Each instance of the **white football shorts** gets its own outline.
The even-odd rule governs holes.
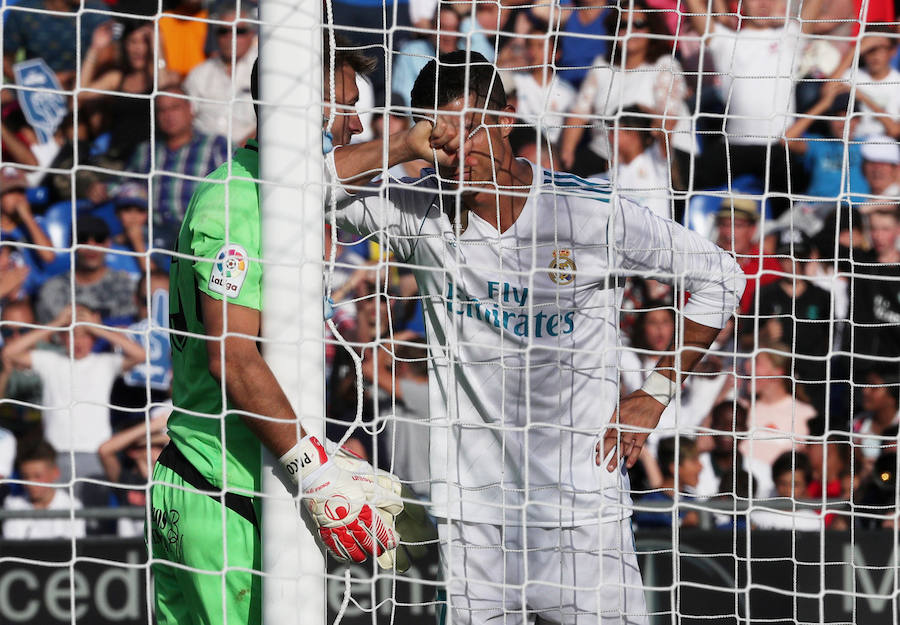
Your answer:
[[[439,625],[522,625],[538,623],[556,623],[568,625],[647,625],[648,619],[630,519],[568,528],[505,526],[445,520],[439,523],[440,552],[449,605],[439,607]]]

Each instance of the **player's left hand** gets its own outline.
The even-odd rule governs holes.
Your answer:
[[[620,458],[625,460],[625,466],[630,469],[635,465],[648,436],[658,424],[665,406],[645,392],[639,389],[622,399],[618,410],[607,427],[601,441],[597,443],[595,451],[595,462],[599,467],[612,450],[617,450],[610,459],[606,469],[610,472],[615,471]]]

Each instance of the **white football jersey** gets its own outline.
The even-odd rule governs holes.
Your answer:
[[[431,501],[434,515],[474,522],[566,526],[625,518],[632,508],[626,471],[610,472],[594,463],[595,447],[618,402],[617,332],[622,280],[633,272],[682,281],[691,295],[683,314],[704,325],[722,327],[733,312],[744,286],[743,273],[731,257],[706,239],[631,202],[615,196],[606,181],[586,181],[568,174],[552,173],[533,165],[534,177],[524,208],[514,224],[502,233],[470,211],[466,229],[458,236],[452,220],[458,196],[451,189],[443,193],[434,174],[400,185],[377,188],[350,197],[337,190],[334,216],[339,227],[361,234],[379,233],[401,261],[412,266],[423,298],[430,351]]]

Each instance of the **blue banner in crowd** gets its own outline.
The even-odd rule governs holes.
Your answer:
[[[61,87],[56,76],[43,59],[36,57],[13,65],[16,84],[30,89],[26,90],[17,90],[18,101],[28,122],[34,129],[41,143],[46,143],[52,140],[57,128],[67,113],[68,108],[64,96],[60,93]]]
[[[142,344],[149,355],[149,362],[138,364],[122,376],[125,384],[135,387],[147,387],[156,390],[168,390],[171,384],[172,372],[170,345],[167,332],[169,307],[168,302],[168,292],[161,288],[152,293],[150,311],[148,317],[130,326],[130,330],[136,333],[131,338]]]

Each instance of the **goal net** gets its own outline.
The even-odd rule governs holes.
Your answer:
[[[239,604],[228,584],[245,574],[254,610],[278,622],[359,623],[462,620],[459,588],[472,590],[473,618],[601,622],[889,623],[897,621],[897,445],[900,398],[900,61],[895,6],[874,0],[837,7],[815,0],[553,2],[326,0],[323,4],[21,0],[3,5],[4,88],[0,94],[0,329],[3,335],[0,398],[0,622],[154,623],[191,613],[195,605],[155,606],[153,570],[174,559],[177,574],[215,580],[219,622]],[[240,338],[255,340],[305,430],[327,438],[398,477],[423,535],[402,537],[409,570],[323,560],[285,490],[247,429],[236,435],[242,416],[273,418],[233,402],[227,370],[212,378],[208,360]],[[661,358],[680,375],[702,353],[629,469],[607,472],[604,434],[622,443],[634,430],[610,420],[645,389]],[[154,464],[167,445],[176,445],[208,484],[185,481],[184,491],[210,493],[218,508],[188,535],[183,512],[151,506]],[[261,547],[248,566],[231,549],[230,503],[254,514]],[[202,302],[220,302],[224,318],[239,324],[243,310],[260,310],[261,328],[206,335]],[[409,153],[409,132],[429,120],[461,139]],[[192,195],[221,165],[217,212],[188,213]],[[379,159],[360,179],[344,173],[364,160],[340,161],[341,145],[370,143]],[[714,322],[705,288],[734,289],[747,281],[739,300]],[[611,519],[631,540],[566,542],[586,527],[610,527]],[[178,559],[193,539],[223,537],[204,565]],[[214,410],[171,402],[200,388],[203,375],[217,390]],[[255,474],[246,484],[221,468],[234,466],[251,445]],[[617,563],[587,574],[566,569],[583,554]],[[721,328],[709,347],[695,345],[691,321]],[[213,346],[187,367],[183,349],[190,342]],[[258,190],[261,222],[248,214],[247,188]],[[189,301],[173,289],[184,274],[197,284]],[[260,57],[260,99],[253,101],[250,72]],[[447,96],[444,76],[460,69],[460,91]],[[712,266],[712,242],[736,261]],[[633,560],[641,577],[621,577]]]

